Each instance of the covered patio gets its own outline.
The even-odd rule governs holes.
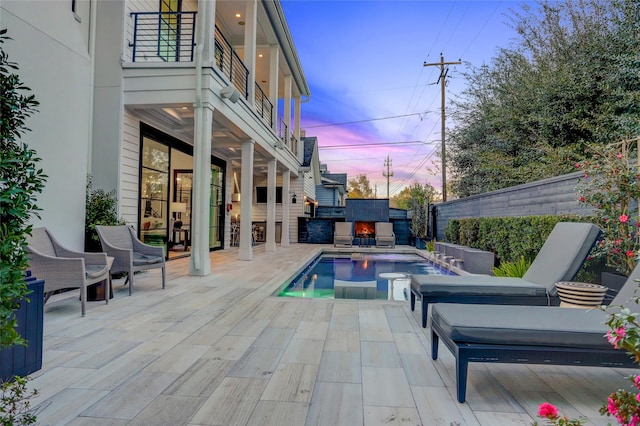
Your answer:
[[[107,306],[102,302],[89,302],[85,319],[78,315],[77,291],[55,296],[45,306],[44,362],[42,370],[33,374],[29,384],[40,392],[32,401],[40,424],[61,425],[477,425],[529,425],[536,419],[538,404],[546,401],[555,404],[563,415],[587,418],[587,424],[606,425],[609,419],[597,413],[609,393],[628,384],[625,378],[634,370],[537,365],[471,364],[466,404],[456,402],[454,359],[444,346],[437,361],[430,360],[430,329],[421,329],[419,309],[412,313],[407,302],[376,300],[293,299],[271,296],[281,284],[326,246],[297,243],[268,253],[263,246],[256,246],[252,263],[238,260],[238,248],[210,253],[212,274],[204,277],[188,276],[189,259],[179,259],[167,263],[167,288],[162,291],[158,269],[137,275],[133,296],[129,296],[121,280],[114,280],[114,297]]]

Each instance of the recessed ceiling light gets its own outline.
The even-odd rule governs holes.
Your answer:
[[[240,13],[236,13],[235,16],[236,18],[240,18],[241,16],[241,14]]]
[[[183,110],[187,110],[189,108],[185,106],[184,106],[180,108]]]
[[[237,23],[241,26],[244,26],[245,25],[245,21],[240,21]]]
[[[263,54],[258,54],[258,57],[262,58],[263,56]]]

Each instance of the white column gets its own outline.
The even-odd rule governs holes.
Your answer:
[[[276,251],[275,232],[276,204],[276,172],[277,160],[274,158],[268,161],[267,166],[267,214],[266,218],[267,222],[266,225],[266,243],[265,250],[268,252],[272,252]]]
[[[291,135],[293,130],[291,126],[291,110],[292,88],[292,83],[293,79],[291,75],[287,75],[284,79],[284,99],[283,103],[284,109],[283,113],[284,117],[284,122],[286,126],[287,130],[285,137],[285,143],[290,147],[290,143]]]
[[[251,105],[255,105],[255,92],[256,70],[256,56],[257,48],[256,44],[257,34],[257,0],[253,0],[246,3],[245,12],[244,50],[244,56],[243,61],[248,70],[248,100]]]
[[[192,214],[192,225],[190,235],[192,244],[189,271],[189,275],[204,276],[210,274],[209,242],[211,165],[211,135],[213,108],[209,103],[195,109],[194,134],[195,132],[193,162]]]
[[[282,213],[281,246],[284,247],[288,247],[290,244],[289,232],[290,222],[290,202],[292,194],[290,194],[290,170],[285,170],[282,174]]]
[[[239,260],[252,260],[253,256],[252,237],[252,208],[254,153],[254,141],[250,139],[242,141],[241,174],[241,206],[240,229]]]
[[[197,24],[196,72],[194,114],[193,186],[192,191],[192,220],[190,234],[192,244],[189,268],[189,274],[199,276],[209,275],[211,267],[209,255],[210,197],[211,167],[211,134],[213,119],[213,107],[209,101],[209,90],[203,90],[202,71],[204,63],[210,59],[215,21],[215,1],[204,1],[199,4],[200,19]]]
[[[301,139],[301,131],[300,126],[301,128],[300,120],[301,122],[301,98],[297,96],[294,100],[294,134],[298,143],[297,153],[295,153],[300,163],[302,163],[304,158],[303,159],[304,153],[304,148]]]
[[[272,117],[273,129],[276,130],[277,128],[278,112],[278,94],[279,90],[278,86],[279,66],[279,55],[280,49],[276,46],[270,47],[270,60],[269,83],[269,99],[273,106]]]

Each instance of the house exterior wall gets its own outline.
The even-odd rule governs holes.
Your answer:
[[[322,185],[316,186],[316,195],[318,203],[322,206],[339,206],[340,204],[339,195],[337,189],[331,187],[327,188]]]
[[[60,0],[32,1],[3,0],[0,4],[1,27],[8,29],[8,34],[13,40],[6,41],[2,47],[12,61],[18,63],[20,79],[30,88],[40,104],[37,111],[25,124],[31,129],[21,139],[34,149],[42,160],[39,165],[48,177],[43,192],[37,196],[37,204],[42,210],[42,219],[32,219],[33,226],[46,226],[64,246],[81,250],[84,246],[84,231],[86,178],[88,170],[87,160],[90,144],[91,102],[90,91],[92,68],[90,53],[89,32],[90,15],[89,2],[77,2],[76,18],[71,9],[71,2]]]

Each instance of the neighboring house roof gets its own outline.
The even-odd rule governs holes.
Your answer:
[[[322,175],[324,179],[325,178],[343,185],[346,187],[347,183],[347,174],[345,173],[325,173]]]
[[[322,179],[322,185],[326,188],[334,188],[338,190],[338,193],[343,194],[347,193],[346,192],[346,186],[344,183],[333,180],[326,177],[326,175],[321,177],[321,181]]]
[[[314,182],[315,186],[321,184],[321,178],[319,157],[318,153],[317,144],[317,137],[303,137],[301,139],[304,145],[304,155],[302,164],[301,169],[313,172]]]

